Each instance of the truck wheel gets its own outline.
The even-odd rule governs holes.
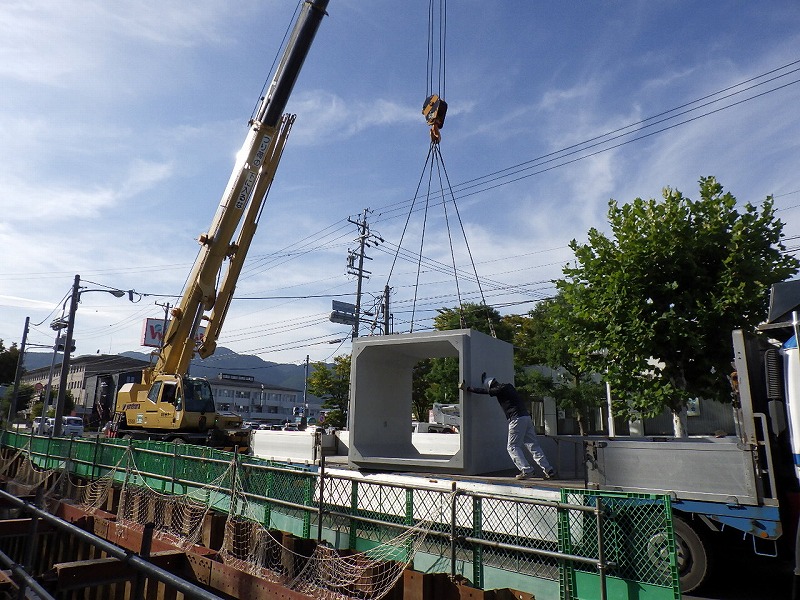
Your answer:
[[[706,543],[700,536],[687,522],[682,519],[675,517],[673,521],[676,542],[677,562],[682,592],[690,592],[698,588],[708,576],[711,557]]]
[[[169,440],[170,443],[179,444],[185,444],[186,440],[180,437],[174,437]]]
[[[710,556],[707,549],[707,545],[696,531],[685,521],[677,517],[673,517],[673,526],[675,537],[677,565],[682,593],[690,592],[696,589],[704,582],[709,572]],[[667,539],[665,532],[657,532],[648,539],[647,552],[648,558],[666,578],[670,570]]]

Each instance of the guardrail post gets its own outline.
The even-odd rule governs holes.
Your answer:
[[[155,526],[153,522],[149,522],[144,525],[141,546],[139,556],[145,560],[149,560],[151,551],[153,534]],[[145,598],[144,594],[146,577],[145,573],[141,572],[137,572],[132,598]]]
[[[313,507],[313,486],[314,480],[313,476],[310,475],[305,478],[304,493],[304,505],[307,507]],[[303,517],[303,539],[310,539],[311,527],[311,511],[305,509]]]
[[[351,496],[350,503],[351,515],[356,516],[358,515],[358,482],[353,479],[351,486]],[[351,518],[349,528],[349,548],[356,549],[357,539],[357,523],[356,519]]]
[[[317,539],[318,543],[322,541],[323,518],[324,510],[324,494],[325,472],[325,461],[324,456],[320,453],[320,459],[319,482],[318,486],[319,490],[318,516]],[[315,435],[319,435],[316,432]]]
[[[46,472],[49,468],[50,458],[51,446],[53,438],[50,435],[47,439],[46,444],[45,458],[43,468]]]
[[[233,469],[231,475],[230,494],[231,498],[230,511],[230,516],[235,518],[237,516],[238,504],[237,498],[238,498],[237,490],[238,464],[238,452],[236,448],[234,448],[233,459]]]
[[[274,473],[271,467],[267,472],[267,476],[265,496],[268,499],[264,506],[264,526],[268,529],[270,529],[271,522],[272,502],[269,501],[273,498],[274,478]]]
[[[456,521],[457,517],[456,506],[456,500],[458,492],[456,481],[452,482],[451,507],[451,524],[450,522],[451,529],[450,533],[451,555],[451,577],[456,577],[456,563],[457,541],[457,525]]]
[[[473,583],[475,587],[483,589],[484,585],[483,576],[483,546],[479,544],[474,544],[472,553],[473,569]],[[472,536],[478,539],[482,539],[482,498],[476,496],[472,496],[473,518],[473,529]]]
[[[597,527],[597,548],[598,560],[597,565],[600,581],[600,596],[601,600],[607,600],[606,565],[604,551],[602,499],[600,495],[595,496],[595,511]]]
[[[71,471],[74,461],[73,453],[74,439],[74,433],[70,436],[67,451],[67,459],[65,462],[65,470],[68,475]]]
[[[94,480],[98,478],[97,472],[98,454],[99,450],[101,446],[100,436],[99,433],[95,440],[94,454],[93,459],[90,480]]]
[[[173,449],[173,459],[171,467],[171,493],[174,497],[175,493],[175,487],[177,478],[176,473],[178,458],[178,444],[174,442]]]
[[[32,570],[34,555],[36,554],[38,542],[38,516],[34,513],[31,518],[29,534],[25,542],[25,548],[23,569],[26,573]],[[43,504],[43,488],[37,486],[35,505],[40,508]],[[19,594],[18,598],[22,599],[26,597],[27,584],[23,581],[20,585]]]

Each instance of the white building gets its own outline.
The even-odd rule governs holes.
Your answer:
[[[304,413],[312,424],[319,418],[320,402],[318,398],[310,398],[307,407],[303,397],[303,391],[260,382],[256,380],[252,376],[221,373],[214,379],[209,379],[218,410],[227,410],[237,413],[246,421],[270,424],[282,424],[289,420],[293,422]]]

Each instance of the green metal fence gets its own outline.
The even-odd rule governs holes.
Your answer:
[[[460,489],[455,482],[448,487],[428,485],[423,477],[414,486],[366,480],[357,473],[333,475],[313,466],[288,465],[197,446],[149,441],[48,438],[3,431],[2,446],[24,450],[41,469],[64,469],[90,480],[110,476],[122,485],[146,485],[165,494],[186,495],[214,483],[216,491],[208,500],[213,509],[238,516],[246,503],[247,517],[270,529],[275,529],[361,552],[396,537],[398,530],[427,522],[430,532],[414,556],[413,568],[425,572],[443,572],[469,580],[477,588],[492,589],[509,587],[534,594],[538,599],[585,600],[612,598],[645,600],[680,599],[680,593],[669,497],[563,488],[560,500],[541,500]],[[235,479],[224,474],[235,464]],[[236,486],[243,502],[237,501]]]

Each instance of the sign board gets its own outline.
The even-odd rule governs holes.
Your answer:
[[[332,300],[332,310],[338,312],[349,314],[355,314],[355,305],[353,304]]]
[[[160,348],[164,332],[164,319],[147,318],[144,324],[141,346]],[[200,327],[195,338],[195,342],[200,342],[205,332],[205,327]],[[168,320],[167,326],[170,324]]]

